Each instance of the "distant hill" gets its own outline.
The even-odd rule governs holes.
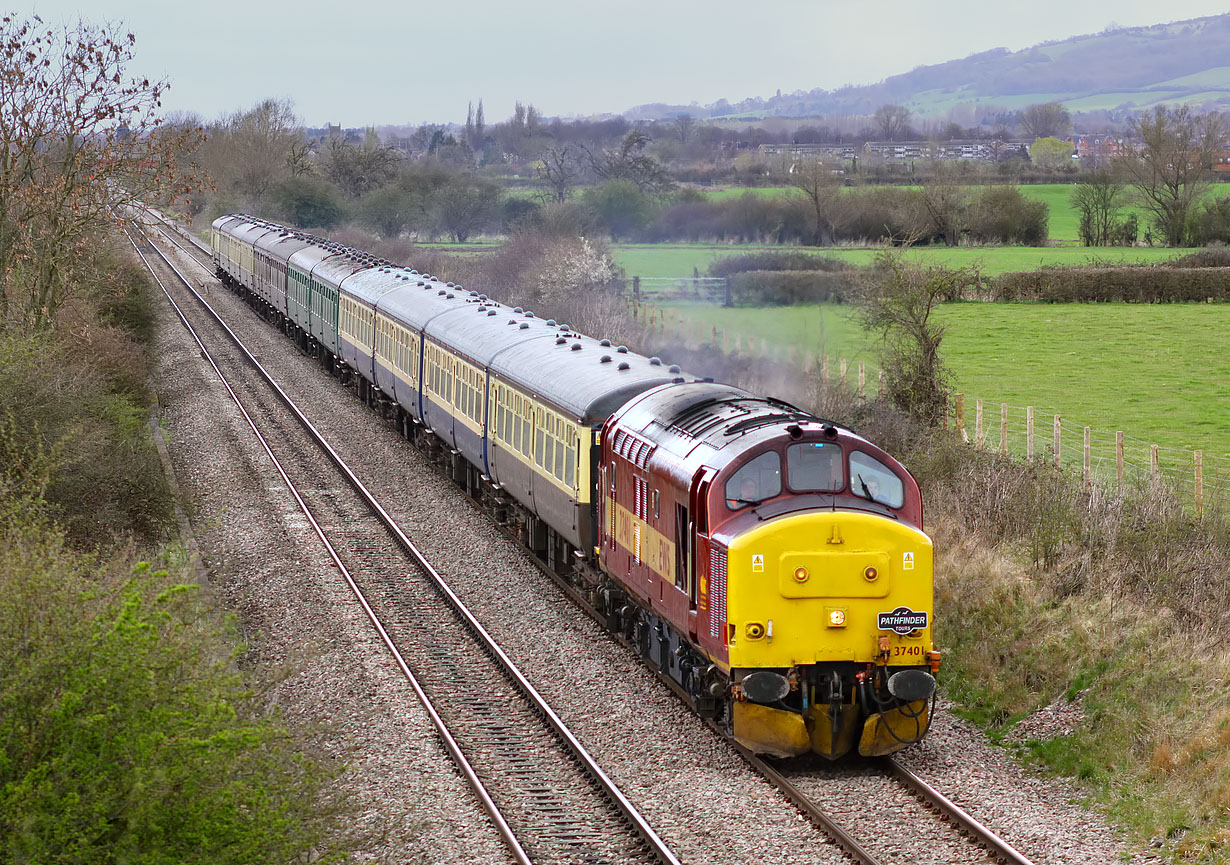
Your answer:
[[[875,84],[845,87],[831,91],[819,89],[733,103],[723,100],[698,110],[696,106],[644,105],[625,112],[632,119],[658,119],[688,112],[694,116],[799,117],[827,114],[869,114],[886,102],[905,105],[917,117],[942,117],[960,106],[1016,110],[1037,102],[1062,101],[1073,113],[1105,111],[1113,115],[1135,112],[1163,102],[1230,107],[1230,13],[1226,14],[1146,27],[1120,29],[1045,43],[1013,53],[1001,47],[937,65],[920,67]]]

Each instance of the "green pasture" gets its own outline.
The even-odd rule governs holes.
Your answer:
[[[1093,263],[1113,264],[1162,261],[1193,251],[1158,247],[1112,247],[1097,249],[1075,246],[1037,247],[1006,246],[1002,247],[916,247],[908,251],[907,257],[921,262],[956,267],[979,265],[987,275],[1034,269],[1049,265],[1085,265]],[[754,251],[798,251],[800,247],[784,247],[766,244],[699,244],[615,244],[612,248],[613,257],[629,277],[691,277],[695,267],[703,277],[707,275],[710,264],[717,259]],[[818,255],[841,258],[853,265],[869,265],[881,251],[881,247],[833,247],[820,249],[802,248]]]
[[[1186,304],[1005,304],[959,303],[942,306],[937,314],[948,329],[941,350],[955,377],[956,390],[967,394],[972,429],[973,404],[977,397],[992,405],[997,420],[999,402],[1018,407],[1033,406],[1040,415],[1061,414],[1072,429],[1087,425],[1102,433],[1124,430],[1126,435],[1165,447],[1230,456],[1230,329],[1225,328],[1230,311],[1226,305]],[[670,311],[703,325],[704,330],[745,337],[832,357],[866,361],[875,368],[876,347],[848,317],[848,307],[829,305],[777,308],[724,308],[707,305],[673,306]]]

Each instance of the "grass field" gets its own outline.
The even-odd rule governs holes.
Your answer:
[[[995,304],[963,303],[942,306],[937,315],[948,328],[942,352],[955,376],[956,388],[972,400],[1035,407],[1039,413],[1062,415],[1068,423],[1104,431],[1123,430],[1130,436],[1167,447],[1230,456],[1230,340],[1226,305],[1051,304]],[[673,307],[680,314],[703,323],[705,330],[719,329],[839,358],[875,364],[875,347],[848,317],[848,308],[830,305],[783,308],[735,308],[693,305]]]
[[[1108,263],[1161,261],[1192,251],[1157,247],[1107,248],[1096,250],[1078,246],[1032,247],[917,247],[906,253],[911,259],[954,267],[979,264],[987,275],[1034,269],[1047,265],[1084,265],[1095,261]],[[703,277],[707,275],[710,264],[717,259],[752,251],[783,250],[781,246],[758,244],[723,245],[719,244],[615,244],[612,249],[613,257],[629,276],[656,277],[691,277],[695,267]],[[856,265],[870,264],[881,250],[877,247],[833,247],[813,251],[819,255],[837,257]],[[785,247],[795,252],[799,247]]]

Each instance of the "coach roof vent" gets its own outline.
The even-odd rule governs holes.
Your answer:
[[[532,319],[535,318],[535,317],[534,313],[530,311],[526,311],[525,314],[526,318]]]
[[[497,315],[497,311],[493,309],[487,311],[487,316],[491,317]]]
[[[557,322],[553,319],[549,319],[546,323],[548,327],[555,327],[557,326]]]
[[[612,343],[611,343],[610,339],[603,338],[605,339],[600,340],[599,345],[603,347],[611,347]]]
[[[563,345],[567,344],[567,338],[561,336],[556,339],[555,342],[556,345]]]
[[[521,314],[525,311],[523,308],[518,306],[514,308],[513,312],[517,314]]]
[[[617,353],[626,354],[628,353],[628,348],[624,345],[619,345],[616,349]]]
[[[618,364],[618,370],[622,371],[630,369],[630,364],[625,361]]]
[[[681,368],[677,365],[671,365],[669,368],[669,372],[673,374],[677,374],[681,372]]]
[[[685,383],[685,379],[681,377],[677,377],[672,380],[672,382],[676,384],[680,384]]]
[[[529,324],[524,322],[519,325],[519,329],[527,329],[529,328]]]
[[[600,363],[604,364],[612,361],[611,355],[603,355],[600,359]]]
[[[649,359],[649,364],[652,366],[661,366],[662,362],[660,358],[654,356]]]
[[[582,350],[582,344],[579,342],[572,344],[570,351],[578,351]]]

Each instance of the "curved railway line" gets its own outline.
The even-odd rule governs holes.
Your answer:
[[[731,743],[754,770],[769,781],[852,860],[866,865],[897,862],[974,863],[996,862],[1029,865],[1032,861],[893,758],[829,763],[808,760],[768,761]],[[613,821],[583,807],[570,819],[554,784],[530,780],[549,757],[547,749],[500,728],[510,710],[464,700],[440,713],[428,709],[447,749],[472,785],[518,861],[678,861],[596,765],[585,769],[603,801],[616,803],[620,819],[635,826],[639,838],[620,852],[612,848],[594,858],[609,830],[596,827]],[[402,594],[410,581],[390,574],[346,579],[416,691],[429,707],[430,689],[414,683],[413,673],[397,648],[399,634],[434,628],[434,618],[451,615],[442,608],[445,604],[465,621],[470,645],[484,638],[488,643],[469,652],[500,659],[505,676],[532,706],[536,692],[446,585],[411,598]],[[406,556],[418,557],[417,549],[318,433],[313,437],[365,503],[329,520],[336,526],[348,519],[362,520],[360,509],[379,516],[383,538],[393,537]],[[488,797],[482,773],[494,771],[517,777],[524,799],[511,810],[538,815],[538,826],[517,825],[519,820],[501,817],[500,801],[510,795],[494,784]],[[465,764],[466,744],[453,741],[444,718],[450,711],[462,713],[453,717],[479,732],[469,747],[499,756],[501,769]],[[212,273],[211,250],[191,235],[151,214],[166,227],[156,229],[169,241]],[[148,244],[174,276],[213,315],[237,346],[239,340],[170,260],[152,243]],[[856,784],[866,791],[859,799],[861,810],[830,806],[834,785]],[[544,701],[528,712],[548,719],[555,739],[585,752]],[[244,362],[258,368],[303,429],[316,433],[307,419],[246,350]],[[439,674],[446,678],[463,674],[471,664],[455,641],[443,652],[450,657]],[[541,562],[540,567],[586,614],[601,620],[578,591]],[[387,555],[380,540],[370,540],[365,548],[350,551],[370,560],[375,549]],[[359,584],[367,579],[379,601],[370,606]],[[359,530],[348,525],[346,544],[354,549]],[[342,552],[330,552],[342,573],[347,574]],[[557,765],[584,763],[574,752]],[[657,677],[687,700],[687,697],[668,677]],[[581,859],[556,858],[559,853],[583,852]],[[424,560],[416,566],[438,578],[432,566]],[[381,627],[378,610],[391,618],[387,629]],[[553,779],[560,770],[552,767],[544,776]],[[178,304],[179,317],[192,329]]]
[[[421,553],[299,409],[167,257],[152,242],[133,239],[134,246],[230,394],[335,565],[428,712],[444,744],[518,862],[678,862],[677,858],[444,581],[436,568]],[[233,351],[220,350],[201,337],[205,309],[233,343]],[[279,396],[276,403],[255,399],[253,377],[233,381],[235,368],[245,365]],[[201,302],[197,316],[181,307],[160,270]],[[334,467],[323,467],[315,449],[301,446],[305,434]],[[328,475],[340,471],[348,486],[339,489]]]

